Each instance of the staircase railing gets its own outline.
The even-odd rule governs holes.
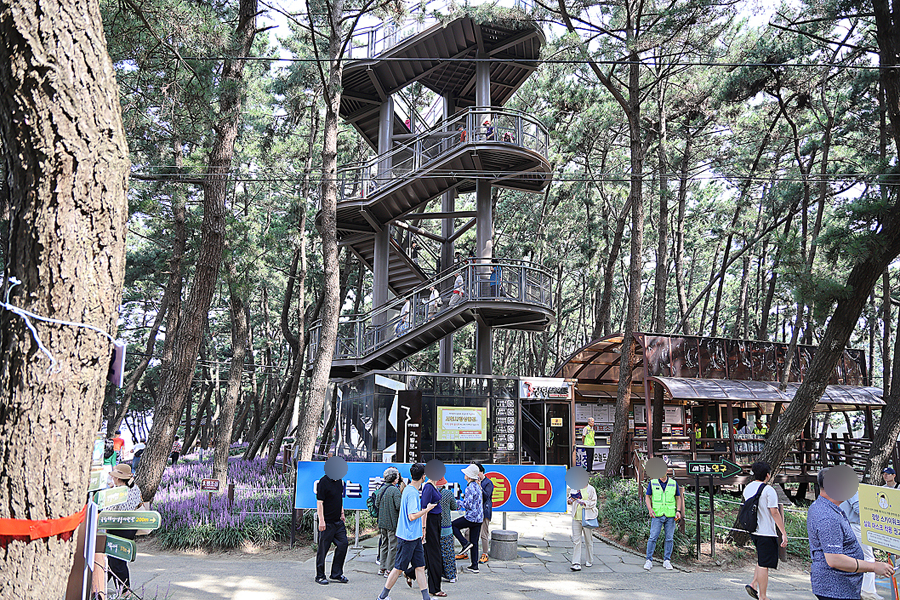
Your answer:
[[[364,163],[341,167],[338,172],[338,201],[357,200],[371,196],[384,187],[402,178],[412,178],[416,172],[430,165],[449,153],[469,144],[496,144],[500,146],[516,146],[536,152],[544,158],[548,158],[549,134],[546,128],[535,118],[521,112],[497,107],[485,108],[471,107],[437,124],[433,127],[387,153],[375,157]]]
[[[529,411],[527,406],[523,406],[521,410],[522,419],[521,423],[522,441],[522,446],[521,450],[527,454],[530,460],[538,464],[544,463],[543,450],[545,446],[544,437],[544,428]]]
[[[435,240],[419,233],[411,226],[404,227],[405,223],[396,222],[391,225],[391,236],[400,248],[429,279],[435,277],[440,270],[440,262],[441,244]]]
[[[497,301],[532,305],[552,310],[553,284],[551,274],[533,263],[516,260],[494,260],[480,263],[476,261],[458,264],[404,296],[396,299],[366,314],[342,316],[339,320],[334,360],[360,359],[397,339],[419,331],[427,326],[431,320],[468,302]],[[316,321],[309,328],[310,349],[307,355],[310,366],[318,350],[322,322]],[[432,286],[438,293],[436,299],[431,299]]]
[[[535,5],[532,0],[512,0],[487,2],[467,1],[460,3],[442,0],[432,0],[423,5],[412,7],[400,22],[389,20],[370,27],[358,29],[353,35],[347,49],[346,56],[347,60],[359,60],[375,58],[388,49],[440,22],[441,13],[448,13],[458,8],[488,4],[511,7],[526,13],[534,12]]]

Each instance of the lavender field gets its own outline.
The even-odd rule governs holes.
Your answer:
[[[213,494],[211,504],[208,493],[200,491],[201,479],[212,477],[212,456],[204,460],[183,462],[166,469],[153,505],[162,517],[162,528],[154,534],[164,548],[186,549],[191,548],[226,549],[240,547],[246,543],[259,544],[290,539],[292,499],[292,479],[290,474],[282,475],[279,467],[267,471],[265,458],[250,460],[230,458],[227,481],[236,485],[234,504],[229,508],[226,493]],[[311,533],[312,522],[310,514],[301,525],[301,533]]]

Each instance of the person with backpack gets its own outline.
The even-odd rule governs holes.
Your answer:
[[[752,582],[744,586],[747,592],[753,599],[768,600],[767,591],[769,569],[777,569],[779,554],[779,543],[776,530],[781,534],[780,547],[787,547],[787,536],[783,517],[778,509],[778,496],[773,487],[767,484],[771,474],[771,467],[766,462],[757,462],[750,466],[754,480],[745,487],[743,494],[744,500],[739,511],[739,522],[751,535],[757,549],[757,564]]]
[[[653,567],[652,558],[655,551],[656,543],[661,532],[665,530],[664,559],[663,565],[666,570],[673,570],[670,560],[674,545],[674,532],[676,522],[684,516],[684,504],[682,492],[676,481],[668,477],[668,472],[664,471],[661,478],[651,479],[646,489],[645,502],[651,517],[650,534],[646,549],[646,560],[643,568],[649,572]]]
[[[388,467],[383,473],[384,483],[375,493],[375,516],[377,520],[380,536],[379,558],[380,568],[378,573],[386,578],[395,562],[398,544],[396,534],[397,524],[399,516],[401,500],[401,492],[399,487],[400,475],[399,470],[395,467]]]

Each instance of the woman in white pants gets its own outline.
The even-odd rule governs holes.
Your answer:
[[[588,483],[585,487],[579,490],[574,490],[570,488],[567,503],[572,506],[572,540],[574,545],[571,570],[580,571],[582,567],[582,558],[585,558],[584,567],[591,567],[593,558],[593,539],[591,529],[583,526],[583,520],[597,519],[598,515],[596,490]],[[582,543],[584,543],[584,557],[582,553]]]

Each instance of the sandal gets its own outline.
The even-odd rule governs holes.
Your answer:
[[[441,591],[438,591],[440,592],[430,594],[431,597],[447,597],[447,595],[445,592]]]

